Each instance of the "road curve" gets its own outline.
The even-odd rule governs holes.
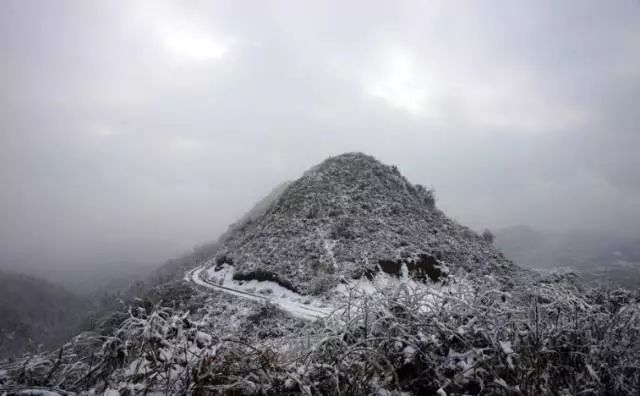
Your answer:
[[[204,288],[216,290],[242,298],[253,301],[260,302],[268,302],[273,304],[296,317],[307,320],[314,320],[327,317],[332,313],[328,310],[324,311],[320,309],[313,308],[306,305],[287,300],[283,301],[272,297],[252,293],[217,284],[211,281],[206,278],[206,270],[211,261],[208,261],[199,266],[186,272],[184,279],[189,282]]]

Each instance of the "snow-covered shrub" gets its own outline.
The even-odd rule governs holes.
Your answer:
[[[488,243],[491,244],[494,242],[495,237],[493,233],[488,229],[485,229],[482,233],[481,235],[483,240]]]
[[[538,278],[522,275],[511,287],[490,277],[452,280],[447,286],[438,288],[412,287],[406,284],[370,294],[353,290],[340,310],[324,320],[308,323],[293,319],[274,306],[254,303],[214,294],[188,310],[157,304],[141,304],[131,309],[117,331],[110,335],[83,334],[55,353],[32,356],[27,360],[0,364],[0,372],[5,372],[2,386],[39,386],[77,391],[92,390],[99,393],[108,388],[127,394],[160,392],[165,394],[312,395],[339,394],[347,395],[454,394],[515,394],[532,395],[555,394],[632,394],[640,388],[640,299],[637,292],[601,289],[583,290],[570,274]]]
[[[336,285],[337,281],[333,275],[329,274],[325,274],[319,273],[310,281],[309,288],[309,293],[312,295],[320,295],[327,292]]]
[[[623,293],[618,292],[589,294],[580,292],[567,280],[551,281],[528,281],[507,293],[491,282],[453,290],[440,294],[402,288],[391,294],[353,299],[344,313],[344,325],[335,327],[333,335],[324,339],[316,349],[314,360],[326,369],[326,376],[332,369],[341,375],[326,381],[325,386],[334,384],[333,393],[341,386],[353,389],[354,384],[347,378],[370,378],[357,384],[360,394],[378,391],[376,387],[419,394],[449,393],[458,394],[503,394],[522,393],[531,395],[560,393],[627,394],[640,387],[640,311],[637,299],[626,298],[623,306],[615,305]],[[363,364],[366,368],[366,374],[361,373]]]
[[[433,208],[435,207],[436,200],[435,191],[434,189],[428,189],[426,190],[425,191],[424,200],[428,207]]]

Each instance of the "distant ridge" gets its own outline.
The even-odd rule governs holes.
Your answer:
[[[41,344],[47,347],[53,347],[63,343],[76,330],[89,306],[86,302],[63,288],[46,280],[32,276],[0,270],[0,359],[36,350]]]

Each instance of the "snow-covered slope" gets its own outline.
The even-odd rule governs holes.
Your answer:
[[[227,231],[220,236],[218,240],[220,242],[224,241],[236,231],[241,228],[246,227],[260,217],[264,215],[272,203],[277,200],[291,183],[289,180],[278,185],[259,201],[246,213],[239,219],[228,227]]]
[[[433,193],[419,185],[414,185],[401,175],[396,167],[382,164],[374,158],[360,153],[349,153],[330,158],[306,172],[303,176],[291,184],[273,201],[264,214],[230,231],[226,236],[223,247],[217,255],[216,265],[233,265],[235,280],[253,280],[272,281],[300,294],[320,294],[334,287],[341,281],[370,277],[381,271],[399,275],[403,264],[407,267],[411,276],[425,280],[441,280],[445,274],[461,271],[478,275],[507,273],[514,265],[491,245],[470,229],[451,220],[435,207]]]
[[[363,154],[347,154],[326,160],[282,191],[266,199],[224,237],[224,250],[190,266],[184,281],[165,283],[131,301],[92,332],[81,333],[60,349],[0,363],[0,394],[35,389],[111,395],[148,394],[328,395],[587,394],[635,394],[640,387],[640,295],[623,290],[585,290],[573,274],[543,275],[517,268],[477,234],[447,218],[434,204],[433,195],[422,187],[412,185],[395,170]],[[195,261],[192,255],[177,268]]]

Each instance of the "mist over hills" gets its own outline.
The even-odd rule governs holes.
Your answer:
[[[86,301],[70,293],[61,287],[42,279],[22,274],[0,271],[0,357],[14,356],[26,352],[35,352],[41,346],[47,349],[60,345],[73,334],[89,307]]]
[[[640,393],[640,0],[589,1],[393,1],[77,0],[2,0],[0,18],[0,396],[297,396],[616,396]]]
[[[622,289],[590,288],[571,273],[540,273],[520,268],[493,246],[491,237],[480,235],[448,218],[437,206],[433,191],[410,183],[398,169],[361,153],[348,153],[326,159],[294,181],[277,187],[228,229],[217,241],[204,244],[154,270],[132,293],[116,296],[117,303],[93,318],[90,325],[59,349],[32,353],[18,359],[0,360],[0,390],[38,391],[120,395],[147,393],[210,395],[347,395],[568,394],[628,394],[640,388],[640,294]],[[530,229],[518,228],[506,234],[513,249],[534,250],[547,239]]]
[[[553,232],[535,229],[523,225],[495,230],[495,244],[510,258],[520,265],[530,268],[547,270],[557,268],[567,268],[578,272],[588,281],[598,283],[611,283],[632,288],[640,288],[640,237],[631,235],[619,235],[611,233],[582,230],[574,230],[562,232]]]

